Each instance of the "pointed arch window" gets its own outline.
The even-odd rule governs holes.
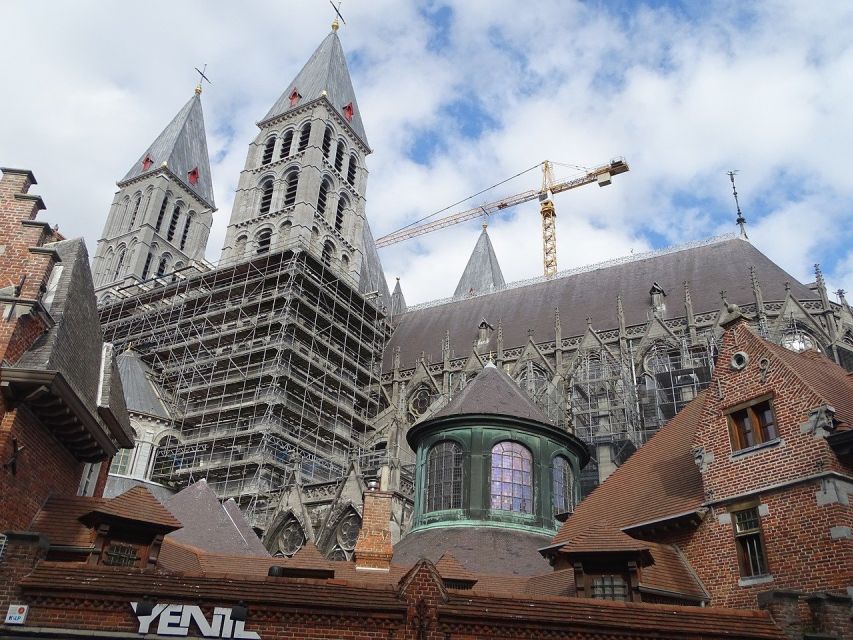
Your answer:
[[[175,235],[181,211],[180,205],[176,205],[173,210],[167,233],[167,240],[172,241]]]
[[[304,124],[301,130],[298,145],[298,152],[302,152],[307,148],[309,141],[311,130],[311,123],[309,122]]]
[[[343,229],[344,219],[346,209],[349,205],[349,203],[345,196],[341,195],[338,200],[336,213],[334,225],[335,230],[339,232]]]
[[[117,280],[121,273],[123,265],[125,258],[126,252],[123,248],[119,253],[116,261],[116,265],[113,276],[113,280]]]
[[[533,511],[532,455],[529,449],[519,443],[510,441],[496,443],[491,452],[491,466],[490,481],[491,509],[531,514]]]
[[[546,371],[540,366],[528,360],[523,367],[521,372],[517,379],[518,385],[534,400],[540,398],[541,395],[546,392],[549,382],[549,377]]]
[[[169,194],[166,194],[160,208],[155,229],[158,233],[160,231],[165,216],[165,212],[167,211],[169,203]]]
[[[261,195],[259,211],[259,215],[267,215],[270,211],[273,194],[273,180],[270,178],[263,182],[261,186]]]
[[[339,140],[337,145],[334,162],[334,167],[338,172],[342,171],[343,166],[343,162],[346,151],[345,145],[343,141]]]
[[[285,176],[285,191],[284,206],[286,207],[294,205],[296,201],[299,173],[295,169]]]
[[[290,156],[291,149],[293,141],[294,133],[293,129],[288,129],[284,134],[282,140],[280,151],[280,159],[286,158]]]
[[[335,254],[335,248],[333,243],[327,240],[324,244],[321,256],[321,260],[325,265],[329,266]]]
[[[317,205],[317,213],[321,215],[321,216],[325,214],[327,206],[328,194],[331,185],[327,179],[324,179],[321,183],[319,190]]]
[[[292,556],[305,544],[306,538],[302,527],[297,519],[291,514],[287,519],[285,523],[277,537],[278,548],[282,554],[288,557]]]
[[[160,260],[157,267],[156,276],[159,277],[163,276],[166,272],[168,259],[165,255]]]
[[[328,159],[330,156],[331,151],[332,129],[329,127],[327,127],[324,133],[322,144],[322,150],[324,157]]]
[[[191,212],[186,218],[180,241],[180,249],[183,250],[185,249],[190,230],[191,222],[194,217]]]
[[[426,512],[450,509],[457,509],[462,507],[463,452],[461,446],[457,443],[449,440],[437,443],[429,450],[426,466]]]
[[[559,455],[554,458],[552,473],[552,496],[553,512],[555,516],[561,514],[568,513],[572,511],[574,507],[574,477],[572,467],[568,459],[565,456]]]
[[[147,280],[150,269],[151,263],[153,259],[153,255],[149,252],[146,259],[141,275],[142,280]]]
[[[136,195],[134,202],[131,217],[127,229],[129,231],[134,227],[140,206],[141,204],[142,194],[140,193]]]
[[[264,165],[271,163],[273,158],[275,143],[276,139],[274,136],[267,140],[265,145],[263,154],[261,164]]]
[[[350,156],[348,165],[347,174],[347,181],[350,185],[354,185],[355,183],[357,164],[356,156],[354,154]]]
[[[272,232],[270,229],[264,229],[259,233],[257,241],[257,251],[258,255],[267,253],[270,249]]]

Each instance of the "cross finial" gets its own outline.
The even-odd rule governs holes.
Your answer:
[[[336,16],[332,23],[331,27],[333,32],[337,32],[340,26],[339,19],[342,23],[346,24],[345,20],[339,10],[341,3],[339,0],[337,7],[331,0],[329,0],[332,7],[335,12]]]
[[[196,96],[202,94],[202,82],[206,80],[209,84],[213,84],[205,74],[207,65],[205,64],[202,70],[200,70],[196,67],[193,69],[199,74],[199,78],[198,83],[195,89]]]
[[[738,196],[735,185],[735,180],[734,176],[739,172],[737,170],[727,171],[727,175],[728,175],[732,184],[733,194],[735,201],[738,216],[735,223],[740,227],[741,238],[749,240],[745,229],[746,220],[742,213],[739,205]]]

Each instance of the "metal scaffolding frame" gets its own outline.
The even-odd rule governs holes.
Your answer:
[[[121,291],[122,298],[105,303],[99,310],[105,338],[119,349],[134,348],[150,367],[171,415],[170,435],[157,447],[150,479],[181,488],[204,477],[220,498],[234,498],[254,526],[263,530],[276,506],[289,470],[298,470],[303,483],[326,481],[342,477],[351,461],[377,453],[366,446],[372,420],[384,408],[379,390],[380,362],[391,330],[376,300],[361,294],[355,283],[338,265],[316,257],[302,241],[291,241],[246,260],[221,265],[207,272],[160,278],[154,286],[134,285]]]

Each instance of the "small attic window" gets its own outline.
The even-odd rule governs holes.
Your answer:
[[[290,102],[290,106],[294,106],[299,103],[302,97],[295,88],[289,98]]]
[[[188,180],[191,185],[197,185],[199,180],[199,172],[197,166],[188,172]]]
[[[148,154],[147,154],[142,162],[142,167],[143,171],[147,171],[152,165],[153,161]]]
[[[352,103],[350,102],[342,108],[343,115],[348,122],[352,121],[354,113],[354,109]]]

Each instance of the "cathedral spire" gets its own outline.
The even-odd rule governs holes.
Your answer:
[[[314,101],[324,98],[329,102],[338,116],[349,126],[364,145],[369,147],[342,46],[336,30],[332,30],[321,43],[294,79],[261,121],[260,126],[278,117]]]
[[[487,225],[484,223],[482,232],[476,244],[454,293],[454,297],[461,297],[489,292],[503,287],[505,283],[498,260],[487,231]]]
[[[400,283],[400,279],[397,277],[395,287],[391,296],[391,314],[392,318],[399,316],[406,312],[407,307]]]
[[[213,210],[215,206],[200,92],[196,92],[118,183],[119,187],[134,179],[166,169],[183,183],[184,187],[195,195]]]

